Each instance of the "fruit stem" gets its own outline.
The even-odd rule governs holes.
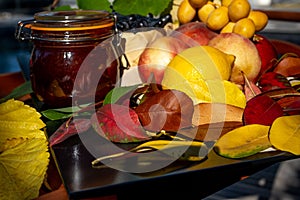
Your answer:
[[[245,85],[249,88],[253,96],[257,95],[256,94],[251,86],[251,85],[248,79],[242,70],[241,72],[243,76],[245,81]]]

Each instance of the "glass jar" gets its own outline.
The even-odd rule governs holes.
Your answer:
[[[47,11],[38,13],[34,15],[34,20],[22,21],[18,22],[18,29],[16,33],[16,37],[21,40],[28,40],[32,41],[33,45],[30,61],[30,77],[34,93],[40,101],[49,107],[67,107],[72,105],[72,98],[76,97],[79,103],[88,103],[91,99],[97,101],[102,100],[105,96],[115,85],[120,75],[119,66],[118,55],[116,55],[115,45],[113,45],[115,32],[115,19],[113,15],[108,12],[102,11],[80,10],[74,11],[59,11],[55,12]],[[81,72],[78,76],[79,69]]]

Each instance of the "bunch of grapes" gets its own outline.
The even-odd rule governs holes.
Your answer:
[[[236,33],[248,38],[252,38],[255,33],[264,29],[268,22],[268,16],[264,12],[252,10],[250,3],[246,0],[215,0],[211,1],[207,0],[183,0],[180,5],[178,9],[178,19],[181,24],[187,23],[191,21],[199,20],[206,24],[208,28],[214,31],[222,33],[227,32],[231,32]]]
[[[151,14],[146,15],[148,16],[144,16],[136,14],[126,15],[122,15],[116,12],[112,13],[115,15],[117,19],[116,23],[117,29],[121,31],[125,31],[136,28],[147,27],[158,27],[162,28],[168,23],[172,23],[172,17],[170,14],[162,15],[161,16],[156,18]]]

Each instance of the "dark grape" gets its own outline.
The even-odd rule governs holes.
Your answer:
[[[145,27],[158,27],[162,28],[168,23],[172,22],[172,18],[170,14],[164,15],[157,18],[154,17],[153,14],[150,13],[146,16],[144,16],[136,14],[126,15],[122,15],[116,12],[113,12],[113,13],[116,17],[117,21],[116,22],[117,29],[121,31],[125,31],[136,28]]]

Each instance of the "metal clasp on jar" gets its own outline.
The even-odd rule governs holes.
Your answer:
[[[24,41],[22,40],[30,40],[32,39],[31,30],[31,25],[34,21],[34,19],[31,19],[27,20],[19,21],[17,25],[18,25],[16,31],[15,35],[16,39]]]

